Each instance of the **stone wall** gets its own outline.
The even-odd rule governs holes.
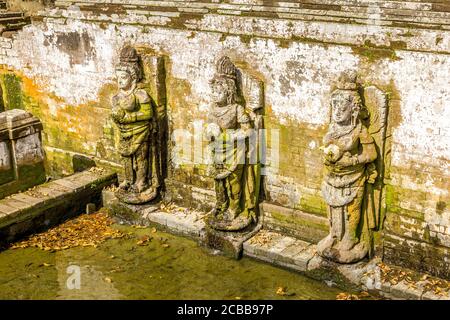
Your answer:
[[[326,208],[320,193],[322,171],[320,147],[329,119],[329,97],[338,76],[344,72],[357,72],[362,85],[374,85],[389,95],[389,130],[391,137],[386,178],[386,213],[385,231],[379,234],[378,251],[390,262],[450,277],[450,227],[449,192],[450,126],[446,109],[450,99],[449,73],[450,69],[450,8],[447,1],[380,1],[358,0],[322,1],[269,1],[247,0],[218,1],[56,1],[56,8],[50,8],[33,17],[33,23],[0,44],[1,82],[6,109],[21,108],[30,111],[42,120],[44,127],[44,142],[50,165],[49,172],[58,175],[72,173],[72,155],[85,155],[108,167],[120,168],[115,148],[117,134],[109,118],[110,108],[109,100],[115,89],[114,67],[119,49],[124,43],[130,43],[164,57],[166,64],[166,79],[170,127],[172,134],[178,129],[189,130],[190,136],[172,136],[171,145],[172,156],[185,146],[191,156],[184,163],[170,162],[169,192],[184,205],[210,207],[213,199],[212,182],[205,174],[205,166],[193,163],[205,156],[201,149],[192,148],[192,142],[199,139],[198,129],[205,119],[210,92],[208,82],[214,71],[214,63],[219,56],[227,54],[242,71],[253,75],[265,83],[265,126],[268,130],[268,160],[264,184],[265,198],[264,210],[265,226],[315,243],[327,232]]]
[[[0,113],[0,199],[17,192],[25,190],[46,181],[46,176],[44,166],[44,154],[41,139],[41,135],[42,125],[40,121],[24,110],[14,109]]]

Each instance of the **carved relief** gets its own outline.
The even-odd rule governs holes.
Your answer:
[[[216,74],[211,81],[212,101],[210,106],[207,130],[207,135],[211,143],[210,147],[213,161],[210,172],[214,179],[216,196],[216,205],[208,220],[210,227],[216,230],[227,231],[237,231],[245,229],[257,221],[260,181],[259,140],[258,129],[262,129],[263,87],[261,82],[250,76],[241,73],[235,66],[228,57],[223,57],[218,60],[216,68]]]
[[[324,161],[326,171],[322,187],[322,194],[328,206],[330,229],[329,235],[319,243],[317,249],[319,254],[324,257],[340,263],[351,263],[356,262],[372,254],[373,246],[373,231],[378,229],[382,221],[380,214],[382,203],[382,184],[383,179],[388,106],[386,97],[381,91],[374,87],[365,88],[362,95],[358,90],[355,76],[343,76],[331,97],[331,104],[332,114],[329,129],[323,141]]]
[[[139,55],[136,49],[130,46],[125,46],[120,53],[120,61],[116,67],[116,72],[119,91],[112,99],[112,118],[119,130],[120,138],[118,150],[121,156],[125,171],[124,181],[119,186],[120,190],[117,194],[118,198],[127,203],[134,204],[141,204],[153,200],[158,196],[162,182],[162,169],[165,164],[161,164],[162,152],[161,148],[163,136],[160,131],[166,129],[161,126],[163,122],[161,113],[166,111],[160,109],[165,107],[165,101],[159,97],[158,106],[148,92],[148,81],[149,75],[143,73],[148,69],[143,66],[149,60]]]

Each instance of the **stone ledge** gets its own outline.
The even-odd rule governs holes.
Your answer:
[[[379,264],[381,260],[377,258],[351,265],[342,265],[324,260],[316,254],[316,245],[302,240],[275,232],[263,229],[243,244],[243,255],[258,260],[280,267],[304,274],[307,276],[347,290],[366,290],[373,294],[392,299],[411,299],[450,300],[450,296],[442,296],[426,290],[422,280],[415,287],[403,280],[393,285],[389,282],[381,281]],[[189,237],[195,240],[204,240],[206,230],[204,220],[205,213],[176,206],[174,210],[165,210],[164,205],[154,205],[136,206],[119,203],[112,190],[103,190],[103,203],[120,221],[148,226],[157,226],[171,233]],[[423,278],[424,274],[415,273],[418,277]],[[391,267],[405,270],[397,267]]]
[[[359,18],[345,18],[341,16],[282,13],[278,13],[274,16],[267,17],[267,12],[252,11],[251,14],[236,15],[211,13],[186,13],[181,12],[179,17],[168,17],[167,14],[159,15],[149,10],[140,10],[129,9],[124,12],[119,11],[113,14],[104,13],[100,10],[88,10],[92,6],[87,6],[87,10],[55,9],[40,12],[39,20],[48,23],[66,23],[70,20],[94,23],[130,24],[136,26],[158,28],[180,29],[188,31],[203,32],[217,32],[226,37],[231,36],[249,36],[253,38],[266,38],[279,40],[284,45],[294,42],[312,43],[318,45],[344,45],[353,48],[361,47],[366,49],[392,51],[402,50],[420,52],[428,52],[448,54],[450,50],[448,42],[450,25],[442,23],[432,24],[420,23],[414,18],[406,19],[401,17],[392,21],[381,21],[376,25],[370,26],[367,19]],[[368,27],[373,31],[368,34]],[[350,12],[351,16],[355,13]]]
[[[376,258],[367,262],[362,262],[351,265],[341,265],[330,262],[323,259],[316,254],[316,246],[307,242],[271,231],[262,230],[244,244],[244,255],[259,260],[271,263],[271,264],[299,272],[304,273],[308,276],[335,285],[344,289],[363,289],[390,299],[439,300],[450,300],[450,295],[440,295],[425,289],[424,281],[419,281],[415,284],[403,280],[394,284],[381,280],[381,271],[379,265],[381,260]],[[418,278],[428,277],[428,275],[413,272]],[[408,272],[413,273],[409,269]],[[396,267],[389,267],[401,269]]]
[[[148,226],[157,226],[172,233],[192,238],[196,240],[204,237],[205,231],[205,224],[202,218],[207,214],[199,211],[190,211],[181,207],[177,207],[177,209],[169,211],[165,211],[163,206],[159,204],[152,205],[152,204],[139,206],[126,204],[119,202],[112,190],[104,190],[102,194],[104,206],[122,223],[137,224]]]
[[[116,173],[106,172],[101,169],[93,168],[92,170],[86,171],[61,179],[40,185],[24,192],[13,195],[4,199],[0,200],[0,241],[12,241],[31,232],[35,232],[60,222],[83,212],[88,203],[93,203],[100,207],[101,203],[101,193],[102,189],[118,182]]]

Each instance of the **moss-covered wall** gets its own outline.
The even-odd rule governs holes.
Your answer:
[[[110,109],[109,99],[115,90],[114,68],[119,48],[125,43],[130,43],[165,57],[167,74],[166,79],[171,138],[170,145],[171,158],[168,185],[174,200],[189,206],[207,208],[213,205],[212,180],[205,175],[204,149],[193,149],[193,141],[199,139],[198,129],[206,119],[210,92],[208,82],[214,72],[214,63],[220,55],[228,55],[242,71],[256,75],[265,85],[265,126],[268,130],[269,161],[264,179],[266,226],[311,241],[318,241],[327,231],[326,207],[319,191],[323,174],[319,148],[329,120],[329,97],[338,76],[343,72],[357,71],[362,85],[374,85],[389,95],[389,130],[390,134],[386,195],[387,217],[384,232],[378,235],[380,247],[389,261],[428,270],[446,276],[450,266],[450,236],[449,185],[450,131],[445,110],[450,94],[446,81],[450,68],[450,32],[442,30],[401,25],[385,27],[359,23],[312,21],[298,18],[251,16],[243,13],[225,14],[192,13],[181,15],[166,8],[159,13],[143,14],[119,7],[106,10],[94,6],[90,9],[52,10],[35,19],[35,23],[17,34],[7,52],[0,57],[3,66],[0,79],[6,108],[19,107],[31,112],[42,120],[44,127],[43,137],[48,161],[48,172],[57,176],[72,173],[72,155],[79,154],[94,158],[99,164],[120,169],[116,148],[117,132],[109,119]],[[180,163],[175,160],[176,151],[185,147],[190,152],[187,161]],[[270,153],[279,150],[279,163]],[[279,144],[275,143],[272,133],[279,134]],[[175,137],[176,130],[184,130],[182,135]]]

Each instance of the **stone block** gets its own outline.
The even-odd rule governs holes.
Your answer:
[[[7,198],[0,200],[0,231],[0,241],[11,241],[30,233],[39,231],[84,212],[88,202],[100,207],[101,201],[101,192],[103,188],[117,183],[117,174],[109,172],[95,173],[83,172],[70,177],[71,180],[79,178],[85,183],[84,187],[79,188],[75,190],[63,187],[56,180],[36,187],[31,190],[11,196]],[[69,177],[63,179],[69,179]]]

